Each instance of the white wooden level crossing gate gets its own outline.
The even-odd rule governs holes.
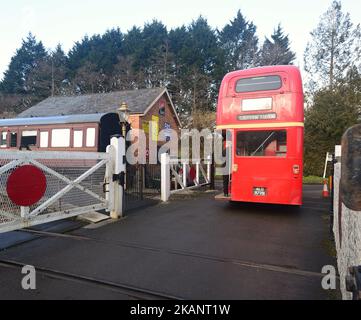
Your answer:
[[[122,200],[123,188],[118,182],[119,173],[125,171],[125,166],[123,158],[125,150],[124,138],[112,138],[111,144],[108,148],[106,153],[78,152],[56,152],[12,151],[0,150],[0,233],[76,216],[88,212],[104,210],[110,212],[113,218],[117,218],[122,215]],[[41,170],[46,178],[46,189],[41,199],[36,203],[27,207],[17,205],[9,197],[8,181],[12,173],[19,168],[30,165]]]
[[[210,155],[204,160],[200,160],[178,159],[170,158],[169,154],[165,153],[161,155],[161,198],[163,202],[168,201],[171,194],[177,193],[181,191],[193,189],[208,185],[211,183],[211,171],[212,159]],[[193,175],[191,174],[191,170],[193,170]]]

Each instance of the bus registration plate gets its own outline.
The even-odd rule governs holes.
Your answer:
[[[267,194],[267,189],[262,187],[254,187],[253,190],[253,195],[256,196],[266,196]]]

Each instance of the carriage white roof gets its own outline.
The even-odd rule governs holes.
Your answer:
[[[43,125],[61,124],[78,123],[95,123],[100,122],[100,120],[106,113],[98,113],[96,114],[90,114],[68,115],[63,116],[43,117],[20,118],[6,119],[0,119],[0,127],[22,126]]]

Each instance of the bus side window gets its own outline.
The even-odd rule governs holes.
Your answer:
[[[10,135],[10,148],[16,148],[17,146],[17,139],[18,135],[17,132],[11,132]]]
[[[1,132],[0,141],[0,148],[7,148],[7,132]]]

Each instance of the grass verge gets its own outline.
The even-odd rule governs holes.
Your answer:
[[[303,183],[306,184],[323,184],[323,179],[322,177],[312,176],[307,176],[303,177]]]

